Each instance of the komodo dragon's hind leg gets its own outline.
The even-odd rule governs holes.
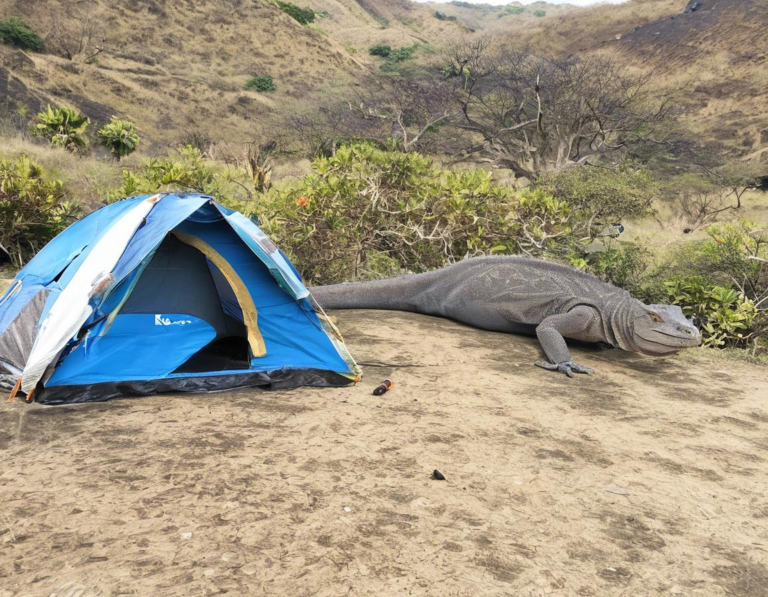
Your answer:
[[[574,373],[591,374],[594,370],[574,363],[565,341],[564,337],[587,340],[586,336],[595,323],[599,323],[599,317],[592,308],[585,306],[580,306],[566,313],[550,316],[543,320],[536,329],[537,336],[549,362],[541,361],[534,363],[539,367],[563,373],[572,378]]]

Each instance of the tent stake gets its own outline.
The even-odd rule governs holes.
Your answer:
[[[22,377],[20,376],[17,381],[8,399],[9,403],[13,401],[15,398],[17,394],[20,389],[22,381]]]

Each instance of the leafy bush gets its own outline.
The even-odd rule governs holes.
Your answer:
[[[673,303],[680,306],[687,317],[693,318],[701,330],[704,346],[713,347],[735,347],[744,348],[755,333],[755,327],[760,314],[753,302],[737,291],[731,288],[710,285],[704,277],[692,277],[668,281],[666,285],[669,297]]]
[[[734,288],[764,308],[768,308],[768,231],[763,227],[742,222],[712,225],[706,231],[709,237],[707,240],[687,243],[673,249],[660,267],[661,273],[668,278],[700,277],[706,280],[708,284]]]
[[[387,71],[393,73],[398,70],[403,62],[411,59],[419,46],[418,42],[413,44],[414,45],[393,49],[386,58],[380,68],[383,71]]]
[[[131,122],[118,119],[113,116],[109,124],[107,124],[98,131],[99,142],[110,151],[113,156],[118,160],[134,152],[138,147],[140,140],[135,124]]]
[[[245,85],[245,89],[249,90],[253,90],[261,92],[272,92],[276,90],[276,87],[273,80],[273,77],[269,76],[255,76],[249,79]]]
[[[450,15],[446,15],[445,13],[439,11],[435,11],[434,14],[435,18],[442,21],[456,21],[458,17]]]
[[[47,180],[41,167],[24,155],[16,160],[0,160],[0,250],[6,253],[15,267],[20,267],[43,246],[72,222],[77,212],[76,208],[65,201],[65,195],[62,182],[58,180]]]
[[[21,49],[35,51],[39,52],[43,50],[44,44],[42,39],[21,19],[17,17],[11,17],[0,22],[0,42],[7,44],[12,45]]]
[[[393,62],[400,62],[411,59],[413,55],[418,47],[417,43],[412,44],[414,45],[393,49],[387,58],[388,61]]]
[[[507,6],[504,11],[506,14],[513,15],[517,15],[521,14],[525,12],[525,8],[524,7],[512,6]]]
[[[284,12],[301,24],[306,25],[315,21],[317,15],[316,15],[315,11],[307,7],[301,7],[291,3],[277,0],[277,6]]]
[[[388,45],[384,45],[378,44],[380,45],[374,45],[369,48],[369,54],[373,56],[378,56],[384,58],[389,57],[392,52],[392,47]]]
[[[542,10],[534,10],[532,14],[536,17],[541,18],[546,16],[546,11]]]
[[[398,270],[425,271],[477,253],[517,253],[523,248],[534,254],[543,254],[559,239],[564,239],[570,232],[568,206],[540,191],[520,192],[495,185],[489,173],[482,171],[446,171],[435,168],[430,159],[419,154],[380,151],[366,144],[340,147],[334,157],[317,159],[313,164],[314,173],[292,188],[268,193],[262,199],[259,213],[264,227],[297,261],[309,281],[327,283],[373,276]]]
[[[205,159],[197,147],[185,146],[167,156],[145,160],[137,170],[123,170],[123,185],[111,191],[108,195],[109,200],[116,200],[125,197],[148,193],[183,191],[204,193],[215,197],[221,202],[245,211],[250,211],[246,204],[251,195],[248,191],[248,181],[244,172],[238,169],[223,167]]]
[[[592,167],[588,166],[574,167],[549,175],[537,182],[538,187],[559,198],[568,202],[573,208],[586,213],[588,217],[584,222],[585,233],[594,239],[607,225],[629,218],[636,218],[646,216],[652,213],[652,203],[658,192],[658,188],[652,177],[647,171],[626,164],[616,168]]]
[[[646,282],[644,275],[649,268],[653,254],[649,248],[639,245],[623,245],[615,247],[610,247],[604,251],[588,255],[584,258],[578,257],[573,260],[572,264],[593,274],[606,281],[630,292],[639,297],[647,293],[643,287]]]
[[[55,147],[62,147],[70,151],[76,151],[81,150],[87,146],[86,132],[91,120],[74,109],[63,107],[53,109],[49,104],[46,110],[39,113],[36,118],[36,134],[45,138]]]
[[[763,347],[768,330],[768,230],[744,223],[713,225],[707,231],[710,238],[704,241],[687,243],[671,251],[667,258],[653,275],[656,284],[665,290],[660,298],[667,300],[671,298],[689,314],[698,317],[707,346],[744,347],[751,345],[755,351]]]

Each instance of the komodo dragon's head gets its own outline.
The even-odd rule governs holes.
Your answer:
[[[680,307],[668,305],[646,305],[637,301],[632,310],[632,342],[639,353],[651,356],[661,356],[677,352],[683,349],[695,347],[701,345],[701,334],[692,321],[688,320],[683,313]]]

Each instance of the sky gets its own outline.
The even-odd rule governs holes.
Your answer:
[[[625,0],[545,0],[549,3],[556,4],[570,4],[578,6],[586,6],[601,3],[617,4],[627,1]],[[511,3],[511,0],[465,0],[473,3],[497,5],[503,5]],[[517,0],[523,4],[531,4],[537,0]],[[414,0],[418,2],[423,2],[436,1],[438,0]]]

